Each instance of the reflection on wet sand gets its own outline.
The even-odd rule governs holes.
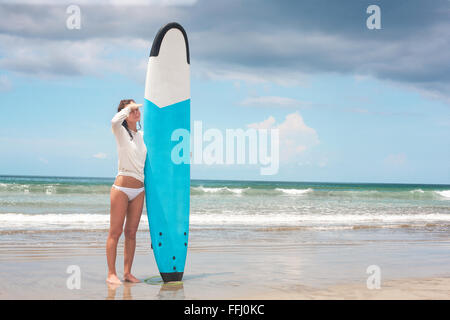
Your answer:
[[[183,282],[178,282],[172,283],[167,283],[162,285],[156,298],[158,299],[165,300],[175,299],[176,300],[183,300],[185,299]]]
[[[184,300],[185,298],[183,282],[173,282],[165,283],[164,284],[162,280],[151,284],[160,285],[160,289],[158,294],[153,298],[163,300],[171,299],[180,300]],[[116,297],[117,293],[117,289],[123,286],[123,293],[121,299],[126,300],[133,300],[132,287],[146,283],[144,280],[141,284],[135,283],[125,282],[122,284],[113,284],[107,283],[107,295],[106,300],[111,300],[120,299],[120,297]]]
[[[133,300],[132,292],[131,288],[136,285],[138,285],[136,283],[124,282],[123,285],[123,292],[122,299],[125,300]],[[122,286],[121,284],[113,284],[107,283],[107,289],[108,287],[106,300],[115,300],[116,298],[116,292],[118,288]]]
[[[164,300],[167,299],[174,299],[178,300],[185,299],[183,282],[181,281],[170,282],[164,283],[160,276],[153,276],[144,280],[145,283],[151,285],[159,285],[160,289],[158,293],[155,298]]]
[[[116,292],[117,288],[121,287],[120,286],[120,284],[112,284],[107,282],[107,290],[108,288],[106,300],[115,300]]]

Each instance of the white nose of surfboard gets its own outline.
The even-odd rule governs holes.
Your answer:
[[[189,79],[190,75],[189,52],[186,35],[175,24],[159,31],[154,42],[149,59],[147,73],[145,91],[145,98],[161,108],[171,105],[175,103],[190,99],[190,83]],[[159,37],[161,41],[155,41]]]

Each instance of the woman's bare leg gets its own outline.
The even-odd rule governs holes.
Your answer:
[[[129,203],[127,213],[125,226],[124,231],[125,236],[124,257],[124,280],[132,282],[141,282],[131,274],[131,269],[135,253],[136,243],[136,233],[138,228],[142,213],[144,201],[145,192],[142,192],[135,198]]]
[[[110,198],[111,199],[110,222],[110,228],[107,240],[106,247],[107,262],[108,266],[108,271],[107,282],[115,284],[120,284],[121,282],[117,275],[115,266],[117,249],[117,246],[121,233],[122,235],[123,225],[127,211],[128,203],[128,199],[127,195],[123,192],[113,187],[112,186]]]

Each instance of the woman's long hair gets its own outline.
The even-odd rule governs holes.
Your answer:
[[[132,99],[125,99],[120,101],[117,112],[119,112],[129,104],[131,103],[135,103],[136,102]],[[130,136],[131,140],[133,140],[133,137],[126,121],[125,119],[122,123],[122,124],[125,128]],[[139,122],[138,120],[139,128],[136,130],[140,130],[141,128],[140,120]]]

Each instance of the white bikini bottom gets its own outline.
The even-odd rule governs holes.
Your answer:
[[[112,186],[119,190],[123,191],[128,197],[129,201],[131,201],[142,192],[146,189],[144,187],[138,188],[130,188],[118,186],[114,184]]]

